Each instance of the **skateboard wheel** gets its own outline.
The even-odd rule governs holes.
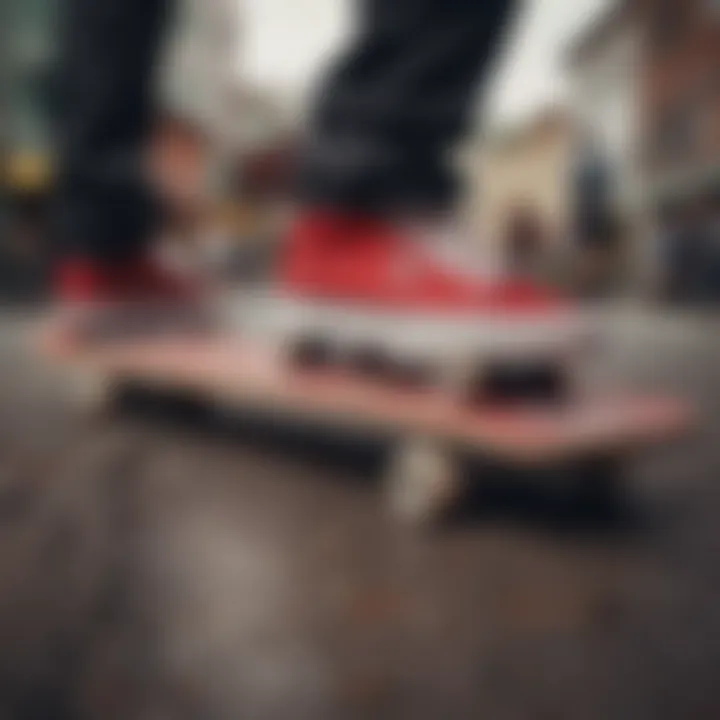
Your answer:
[[[388,467],[385,482],[385,488],[389,510],[398,519],[407,525],[426,526],[442,518],[460,494],[461,484],[456,460],[449,451],[432,442],[420,441],[411,441],[402,444],[395,450]]]

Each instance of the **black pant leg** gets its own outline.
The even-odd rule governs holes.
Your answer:
[[[162,34],[171,0],[61,0],[57,133],[59,153],[59,183],[57,201],[57,224],[60,253],[67,255],[115,259],[139,253],[152,231],[155,216],[153,199],[145,182],[143,155],[152,119],[153,77]]]
[[[308,203],[388,211],[418,208],[442,208],[453,202],[456,184],[449,162],[449,151],[467,128],[476,94],[516,2],[512,0],[364,0],[358,8],[357,31],[350,48],[321,87],[300,174],[300,194]]]

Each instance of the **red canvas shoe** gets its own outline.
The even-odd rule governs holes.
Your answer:
[[[61,347],[72,346],[82,342],[126,338],[138,335],[195,326],[200,316],[200,293],[198,285],[190,279],[168,269],[151,257],[142,257],[122,262],[108,263],[82,259],[65,261],[56,269],[54,289],[57,307],[43,331],[43,340]]]
[[[587,328],[575,308],[553,292],[527,280],[504,277],[473,260],[467,247],[454,240],[443,240],[437,233],[422,227],[412,227],[374,218],[318,212],[302,215],[292,228],[280,263],[272,312],[248,320],[251,326],[255,320],[260,332],[276,332],[276,338],[324,346],[345,354],[384,355],[412,361],[453,362],[457,361],[519,363],[563,359],[588,343]]]
[[[147,303],[182,301],[191,299],[197,291],[196,286],[187,279],[161,266],[160,263],[147,257],[142,257],[134,260],[117,263],[106,263],[83,260],[70,260],[63,263],[58,267],[55,278],[55,296],[60,303],[75,305],[79,304],[92,305]]]

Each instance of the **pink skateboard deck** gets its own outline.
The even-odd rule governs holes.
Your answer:
[[[620,453],[674,439],[689,427],[693,418],[687,404],[675,399],[619,393],[585,397],[563,406],[491,407],[465,405],[439,390],[410,389],[339,371],[303,370],[293,367],[276,352],[236,339],[157,339],[108,345],[71,353],[43,348],[54,361],[71,363],[112,383],[123,382],[166,391],[189,392],[209,401],[261,409],[303,422],[362,429],[406,437],[429,438],[515,464],[539,465],[579,457]]]

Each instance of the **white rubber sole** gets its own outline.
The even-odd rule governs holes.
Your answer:
[[[441,362],[455,362],[459,360],[517,362],[552,360],[564,362],[580,355],[590,347],[593,337],[590,321],[579,311],[565,311],[546,317],[452,316],[436,314],[388,312],[359,307],[331,305],[327,302],[303,301],[267,293],[237,300],[229,310],[228,320],[233,328],[247,336],[282,346],[303,340],[322,340],[341,352],[377,351],[399,360]]]

